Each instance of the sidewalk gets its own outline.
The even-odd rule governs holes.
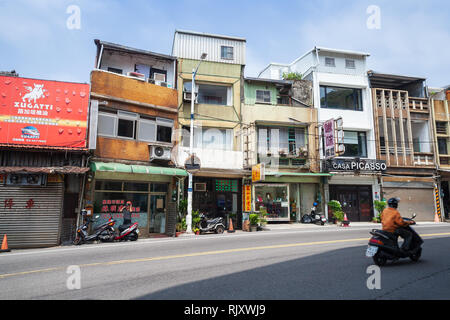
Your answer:
[[[342,227],[335,224],[325,224],[324,226],[312,224],[295,223],[277,224],[267,224],[266,228],[270,230],[298,230],[302,229],[307,230],[318,230],[326,228],[326,229],[335,228],[335,229],[340,228],[356,228],[381,229],[381,223],[365,222],[350,222],[349,227]],[[447,222],[422,222],[420,221],[416,223],[418,226],[423,225],[434,225],[438,226],[439,225],[450,226]]]

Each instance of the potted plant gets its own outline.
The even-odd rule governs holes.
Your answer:
[[[376,223],[380,223],[381,221],[381,220],[380,216],[383,211],[386,207],[387,205],[386,201],[383,201],[375,200],[374,203],[375,208],[377,212],[377,216],[372,219],[372,221]]]
[[[260,214],[253,213],[249,215],[250,229],[252,232],[257,231],[257,227],[260,220],[259,215]]]
[[[263,206],[260,207],[259,218],[259,222],[262,228],[263,226],[263,228],[267,225],[267,221],[266,217],[268,213],[267,214],[267,209]]]
[[[335,200],[330,200],[332,201],[328,202],[328,206],[331,211],[333,216],[334,216],[337,223],[340,224],[341,224],[344,219],[344,212],[342,211],[342,207],[339,201]]]

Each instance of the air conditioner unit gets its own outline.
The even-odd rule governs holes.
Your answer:
[[[127,76],[130,77],[141,80],[145,81],[145,75],[141,73],[135,72],[129,72],[128,71]]]
[[[25,185],[36,186],[45,185],[46,179],[46,174],[37,173],[35,174],[21,174],[11,173],[7,175],[7,179],[6,184],[9,185]]]
[[[194,183],[194,191],[202,192],[206,192],[207,191],[206,188],[206,183]]]
[[[150,146],[150,161],[157,160],[167,160],[167,161],[171,160],[171,152],[172,148],[171,147],[155,146]]]
[[[186,92],[186,90],[183,94],[183,100],[186,101],[190,101],[192,100],[192,96],[191,92]]]
[[[159,85],[163,87],[167,87],[167,82],[160,82],[160,84]]]
[[[155,84],[155,80],[150,78],[148,78],[147,81],[148,83]]]

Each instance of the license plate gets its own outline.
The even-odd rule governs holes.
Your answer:
[[[378,247],[374,246],[368,246],[368,247],[366,251],[366,257],[372,257],[377,253],[378,249]]]

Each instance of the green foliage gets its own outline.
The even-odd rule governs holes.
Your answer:
[[[181,222],[184,216],[185,218],[187,211],[187,206],[188,202],[187,199],[183,199],[179,201],[178,208],[178,222]]]
[[[379,216],[381,214],[384,209],[385,209],[387,205],[386,201],[382,201],[376,200],[374,202],[375,209],[377,210]]]
[[[259,222],[261,222],[264,226],[267,222],[266,216],[268,215],[267,210],[265,207],[261,206],[260,208],[259,217]]]
[[[199,211],[197,210],[196,210],[192,212],[192,219],[191,228],[194,232],[194,229],[198,228],[199,224],[201,220]],[[183,231],[187,230],[186,217],[183,217],[181,221],[181,228]]]
[[[288,73],[283,73],[282,77],[283,77],[284,80],[302,80],[303,76],[301,73],[297,72],[290,72]]]
[[[339,201],[335,200],[330,200],[332,201],[328,202],[328,206],[332,212],[337,221],[343,221],[344,219],[344,212],[342,211],[342,207]]]
[[[251,226],[253,226],[258,225],[258,224],[260,220],[259,214],[256,214],[254,213],[249,215],[249,221]]]

